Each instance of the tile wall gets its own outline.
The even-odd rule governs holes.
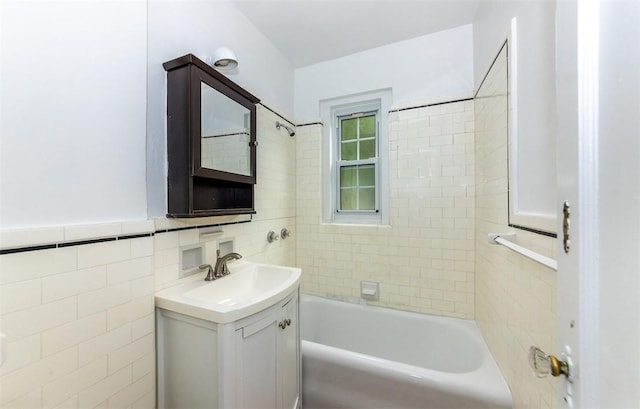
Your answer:
[[[297,264],[303,271],[302,291],[312,294],[356,298],[360,297],[360,280],[380,282],[380,305],[419,312],[465,318],[474,318],[474,104],[471,100],[390,112],[389,159],[390,225],[372,225],[364,226],[324,223],[322,215],[322,125],[299,126],[297,130],[296,165],[297,207],[296,234]]]
[[[236,251],[253,261],[291,265],[295,264],[295,240],[291,238],[268,244],[266,238],[269,229],[278,232],[284,227],[291,229],[295,238],[295,140],[282,130],[275,130],[275,121],[283,119],[258,105],[258,183],[255,188],[257,212],[250,222],[235,222],[252,219],[248,216],[219,217],[184,221],[166,219],[126,223],[59,227],[1,232],[2,248],[42,245],[74,241],[126,237],[120,240],[0,255],[0,332],[7,334],[7,359],[0,369],[0,408],[155,408],[155,366],[154,291],[175,284],[179,278],[179,247],[205,241],[207,262],[215,263],[216,240],[234,239]],[[235,223],[220,227],[222,234],[201,237],[201,229],[191,227],[215,223]],[[141,233],[144,237],[126,238]],[[198,279],[195,274],[185,279]]]
[[[153,408],[155,403],[155,368],[153,298],[153,239],[150,235],[142,238],[4,255],[0,256],[0,331],[7,334],[7,359],[0,369],[0,407],[13,408],[127,408]]]
[[[556,297],[557,285],[555,272],[504,247],[490,244],[487,240],[487,233],[516,232],[518,244],[555,259],[556,239],[508,227],[507,136],[507,86],[506,55],[501,54],[487,76],[475,100],[476,158],[476,298],[476,320],[511,389],[516,408],[555,408],[557,380],[536,378],[529,369],[527,355],[530,345],[536,345],[546,351],[555,351],[557,314]]]

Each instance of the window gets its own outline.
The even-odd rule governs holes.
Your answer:
[[[374,93],[375,99],[357,96],[328,101],[322,104],[322,109],[324,124],[324,149],[325,153],[324,174],[324,218],[326,222],[372,224],[388,224],[388,179],[387,175],[388,145],[387,139],[389,91]]]
[[[378,212],[378,202],[376,185],[378,165],[378,112],[357,113],[338,117],[336,122],[338,126],[337,134],[339,140],[337,144],[338,149],[336,171],[338,177],[336,197],[336,211],[341,212]]]

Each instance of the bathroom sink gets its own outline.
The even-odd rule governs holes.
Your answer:
[[[301,273],[299,268],[262,264],[238,260],[228,264],[230,274],[212,281],[204,281],[204,273],[199,275],[201,279],[180,284],[158,292],[155,296],[155,303],[157,307],[177,312],[186,315],[222,324],[238,320],[267,308],[283,299],[293,291],[298,286]]]

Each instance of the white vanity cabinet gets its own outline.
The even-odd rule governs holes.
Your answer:
[[[219,324],[157,307],[158,408],[202,408],[293,409],[300,408],[301,376],[300,367],[299,298],[297,289],[272,306],[234,322]]]

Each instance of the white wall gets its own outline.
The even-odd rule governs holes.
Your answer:
[[[333,60],[301,68],[295,70],[295,115],[297,120],[317,119],[319,115],[319,101],[332,98],[386,88],[393,88],[393,104],[416,105],[427,101],[438,102],[459,98],[467,98],[472,96],[473,88],[473,52],[472,25],[468,25],[376,48]]]
[[[142,219],[146,219],[145,170],[146,48],[146,4],[142,1],[116,2],[36,2],[2,1],[0,14],[2,49],[0,143],[0,229]]]
[[[477,89],[502,45],[509,35],[512,17],[517,17],[517,47],[518,51],[517,74],[517,98],[518,122],[518,165],[520,169],[515,180],[524,189],[519,189],[517,195],[517,205],[521,213],[542,215],[548,217],[555,217],[556,176],[555,157],[555,1],[482,1],[479,7],[473,27],[474,65],[474,82]]]
[[[255,95],[271,108],[290,118],[293,113],[293,66],[267,38],[255,28],[233,4],[227,1],[150,1],[148,5],[148,68],[147,161],[149,217],[163,217],[166,213],[166,75],[162,63],[189,53],[204,59],[211,56],[217,48],[224,46],[234,49],[239,61],[238,73],[227,75],[234,81]]]

